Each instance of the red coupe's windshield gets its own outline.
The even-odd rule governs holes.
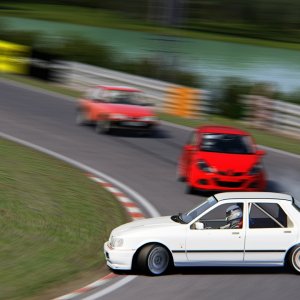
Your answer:
[[[141,100],[141,92],[128,91],[114,90],[109,90],[105,91],[105,99],[110,103],[122,104],[137,105],[141,105],[143,104]]]
[[[250,136],[246,136],[233,134],[227,134],[210,133],[206,134],[203,134],[201,143],[200,148],[201,151],[212,152],[224,153],[233,154],[252,154],[255,152]]]

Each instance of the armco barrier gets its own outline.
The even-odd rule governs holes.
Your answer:
[[[195,118],[200,117],[207,113],[209,109],[208,99],[206,91],[179,86],[174,84],[124,73],[79,63],[73,62],[65,63],[66,71],[65,79],[65,83],[76,89],[84,90],[88,87],[96,85],[127,85],[143,90],[146,96],[146,101],[154,105],[159,110],[167,112],[178,116]]]
[[[139,88],[144,91],[148,101],[156,106],[160,110],[175,115],[193,118],[204,117],[209,114],[216,112],[212,101],[208,91],[187,88],[169,83],[115,71],[74,62],[64,62],[66,72],[65,77],[66,84],[83,91],[89,86],[98,85],[127,85]],[[248,112],[245,118],[249,125],[295,137],[300,138],[300,106],[255,95],[248,95],[243,97],[248,106]]]
[[[243,97],[247,105],[247,114],[244,119],[251,125],[255,127],[287,135],[298,138],[300,138],[300,106],[295,104],[289,103],[282,101],[270,99],[262,96],[254,95],[248,95]]]

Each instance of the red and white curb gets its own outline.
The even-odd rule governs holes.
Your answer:
[[[100,178],[90,174],[86,174],[89,178],[99,184],[114,195],[116,198],[126,210],[132,220],[136,220],[143,219],[145,216],[136,204],[128,197],[118,189],[108,182],[101,179]],[[76,290],[68,294],[56,298],[53,300],[65,300],[72,299],[90,291],[103,285],[107,283],[113,279],[120,276],[113,273],[111,273],[82,288]]]
[[[133,221],[134,220],[142,219],[145,217],[141,210],[139,208],[134,202],[118,189],[115,187],[110,183],[92,175],[88,174],[87,175],[88,177],[94,181],[98,183],[107,190],[112,193],[126,210],[129,215]]]
[[[119,275],[112,273],[110,273],[102,278],[82,288],[76,290],[68,294],[59,297],[54,299],[55,300],[65,300],[72,299],[83,294],[103,285],[108,282],[112,279],[118,277]]]

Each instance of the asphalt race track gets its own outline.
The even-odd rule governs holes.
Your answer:
[[[163,216],[188,210],[204,199],[199,195],[186,195],[184,183],[176,182],[175,176],[176,170],[176,163],[182,146],[189,136],[189,131],[171,126],[162,125],[156,137],[145,137],[133,134],[97,135],[92,127],[80,127],[75,124],[75,103],[61,98],[29,89],[25,89],[0,80],[0,131],[49,149],[85,164],[95,169],[103,172],[126,184],[146,198]],[[156,299],[165,300],[199,299],[203,300],[226,299],[265,299],[298,299],[300,293],[299,276],[292,274],[281,268],[185,268],[177,269],[170,275],[159,277],[139,276],[127,284],[100,299],[119,300],[133,300],[137,299],[150,300]],[[272,191],[290,193],[296,198],[300,199],[300,158],[269,151],[264,160],[269,179],[268,190]]]

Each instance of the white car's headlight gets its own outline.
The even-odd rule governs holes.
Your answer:
[[[110,244],[112,248],[121,247],[122,247],[122,246],[124,242],[123,238],[116,237],[112,237],[110,241]]]
[[[110,119],[124,120],[128,119],[128,116],[121,114],[110,114]]]
[[[155,121],[158,119],[154,116],[147,116],[145,117],[141,117],[140,120],[148,122]]]

